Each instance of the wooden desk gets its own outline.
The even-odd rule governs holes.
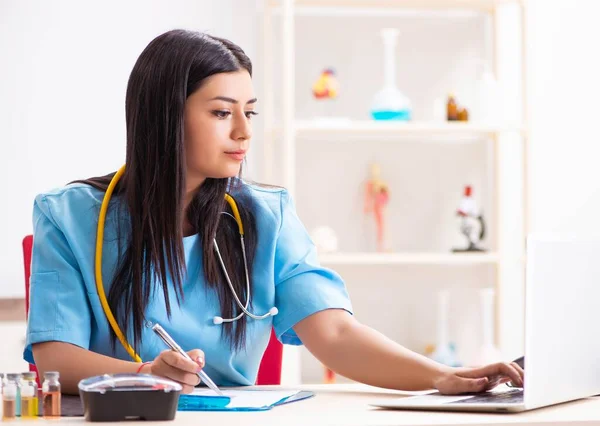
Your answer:
[[[316,396],[310,399],[276,407],[267,412],[178,412],[173,422],[165,422],[166,425],[179,426],[237,425],[246,426],[281,426],[360,425],[421,425],[512,425],[516,424],[561,426],[574,425],[600,425],[600,398],[591,398],[517,414],[491,414],[402,411],[384,410],[367,405],[378,400],[402,397],[408,393],[383,390],[361,385],[307,385],[297,388],[315,391]],[[57,421],[48,421],[54,425],[84,423],[84,418],[64,418]],[[140,426],[147,424],[143,422],[126,422],[122,424],[136,424]],[[269,390],[278,387],[262,387]]]

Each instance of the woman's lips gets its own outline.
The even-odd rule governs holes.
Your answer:
[[[242,150],[239,150],[235,151],[231,151],[225,152],[227,155],[236,160],[241,161],[245,158],[246,152],[247,151]]]

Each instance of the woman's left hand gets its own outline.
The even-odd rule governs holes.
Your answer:
[[[441,394],[453,395],[465,393],[474,393],[486,391],[504,383],[511,382],[517,387],[524,387],[524,371],[519,365],[514,363],[498,363],[476,368],[452,368],[444,371],[439,378],[435,380],[434,386]]]

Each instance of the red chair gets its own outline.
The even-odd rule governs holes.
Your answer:
[[[272,330],[269,342],[260,364],[256,385],[279,385],[281,381],[281,372],[283,345],[277,339],[273,330]],[[29,235],[24,238],[22,243],[23,249],[24,269],[25,275],[26,315],[28,315],[29,309],[29,286],[31,266],[31,257],[33,241],[33,236]],[[29,364],[29,370],[37,372],[36,366]]]
[[[26,318],[28,317],[29,309],[29,286],[31,266],[31,257],[33,241],[33,235],[28,235],[23,239],[22,243],[24,264],[25,282],[25,304]],[[33,364],[29,364],[29,371],[36,371],[38,387],[41,386],[40,381],[39,375],[36,368]]]
[[[282,356],[283,350],[283,346],[276,337],[274,330],[272,328],[270,339],[260,364],[256,385],[280,385],[281,381]]]

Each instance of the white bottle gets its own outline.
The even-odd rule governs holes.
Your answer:
[[[494,342],[495,338],[494,327],[494,306],[495,290],[492,288],[488,288],[480,290],[480,298],[482,321],[482,344],[477,355],[477,365],[481,365],[480,366],[503,361],[503,357],[501,352],[496,346]]]
[[[476,97],[476,104],[471,115],[473,121],[489,124],[498,124],[504,122],[502,99],[498,82],[490,68],[488,63],[484,61],[478,61],[482,66],[482,71],[479,77],[475,83]]]
[[[454,350],[449,341],[449,318],[448,314],[449,296],[449,291],[443,290],[438,293],[437,326],[437,339],[434,352],[431,354],[431,358],[437,362],[453,367],[460,366],[460,363],[457,358]]]

